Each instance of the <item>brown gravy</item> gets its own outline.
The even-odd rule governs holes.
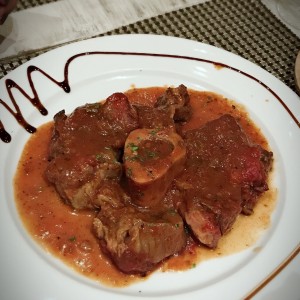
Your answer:
[[[47,165],[47,152],[53,123],[51,122],[38,128],[37,132],[31,136],[23,151],[17,170],[14,184],[16,204],[24,224],[35,240],[41,244],[43,248],[50,252],[80,273],[109,286],[117,287],[126,286],[144,278],[134,275],[126,275],[117,270],[107,257],[101,253],[97,240],[91,231],[94,213],[90,211],[76,211],[62,203],[53,186],[49,185],[45,179],[44,172]],[[253,245],[263,230],[270,226],[270,216],[275,206],[276,192],[271,185],[270,190],[263,195],[257,204],[253,216],[239,216],[231,231],[220,240],[218,248],[214,250],[210,250],[204,247],[198,247],[193,243],[189,243],[184,252],[180,255],[172,257],[160,266],[160,271],[179,270],[184,270],[195,267],[199,263],[204,260],[234,253]],[[216,118],[225,113],[229,113],[239,119],[241,125],[252,140],[268,149],[267,142],[261,133],[249,119],[244,109],[219,95],[209,92],[190,91],[191,104],[193,108],[193,118],[184,126],[184,130],[200,127],[208,121]],[[162,94],[164,88],[156,88],[132,89],[126,93],[132,103],[149,104],[154,102],[158,95]]]

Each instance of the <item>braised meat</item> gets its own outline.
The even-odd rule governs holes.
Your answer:
[[[123,200],[119,198],[111,201],[102,201],[101,210],[95,219],[93,224],[96,235],[100,240],[100,244],[105,253],[107,253],[118,268],[125,273],[135,273],[144,274],[152,270],[160,262],[164,259],[181,251],[186,246],[186,236],[182,219],[176,211],[172,210],[140,210],[128,202],[128,198],[124,195]]]
[[[158,98],[155,104],[155,107],[161,110],[169,110],[172,118],[176,122],[188,121],[190,118],[192,113],[190,103],[190,98],[186,87],[182,84],[175,88],[168,88],[162,96]]]
[[[203,128],[189,131],[185,137],[189,159],[188,164],[197,164],[200,166],[208,166],[217,169],[227,170],[229,173],[230,183],[241,185],[242,191],[242,205],[243,213],[247,214],[251,214],[252,210],[255,205],[259,195],[268,189],[266,181],[268,172],[271,166],[272,158],[272,152],[265,151],[260,145],[251,144],[234,117],[228,114],[206,124]]]
[[[170,110],[168,108],[166,109],[157,109],[153,107],[138,105],[140,106],[135,106],[138,115],[139,125],[140,128],[153,129],[157,129],[169,127],[174,127],[174,119],[172,118],[172,114]]]
[[[241,211],[241,191],[240,186],[230,183],[228,179],[229,173],[225,170],[220,170],[210,167],[201,167],[189,166],[176,180],[176,185],[179,190],[182,197],[175,205],[182,216],[191,229],[195,237],[203,244],[211,248],[215,248],[221,236],[231,229],[232,225]]]
[[[189,120],[192,114],[192,110],[190,104],[190,100],[188,92],[186,87],[182,84],[175,88],[169,88],[158,98],[153,107],[147,106],[136,106],[139,122],[140,128],[145,128],[149,129],[151,128],[160,129],[168,127],[174,127],[176,123],[184,122]]]
[[[119,181],[122,174],[122,166],[120,162],[120,150],[124,145],[128,134],[138,126],[136,112],[130,105],[126,96],[120,93],[116,93],[109,97],[104,104],[97,103],[85,105],[76,109],[68,118],[63,111],[58,113],[54,119],[54,130],[52,139],[50,144],[49,163],[46,173],[47,179],[54,184],[58,192],[64,201],[69,204],[78,209],[95,207],[94,201],[106,180],[112,180]]]
[[[250,144],[247,137],[233,117],[228,114],[206,124],[203,128],[188,131],[184,138],[187,149],[187,162],[185,171],[175,180],[177,188],[181,191],[182,201],[174,203],[191,229],[200,242],[212,248],[216,247],[219,238],[230,229],[238,214],[242,211],[246,214],[250,214],[260,194],[268,189],[266,178],[271,162],[272,153],[264,150],[259,146]]]
[[[202,127],[182,133],[183,124],[191,118],[191,108],[189,95],[185,86],[181,85],[176,88],[169,88],[160,96],[152,106],[132,106],[124,94],[116,93],[106,99],[105,103],[87,104],[78,108],[70,115],[66,116],[63,110],[54,117],[54,128],[49,150],[49,162],[46,172],[47,179],[52,183],[63,200],[76,209],[91,208],[97,213],[93,223],[93,229],[101,247],[119,269],[125,273],[132,273],[144,274],[152,270],[162,261],[172,255],[179,253],[185,247],[189,233],[198,242],[214,249],[222,235],[229,231],[240,213],[251,214],[260,194],[267,190],[267,176],[272,160],[272,153],[250,142],[235,118],[228,114],[209,122]]]
[[[161,206],[155,209],[140,210],[131,203],[136,201],[137,191],[142,190],[150,197],[143,197],[137,202],[145,207],[152,207],[161,200],[176,174],[183,169],[185,158],[185,148],[182,138],[175,132],[173,126],[174,122],[168,108],[162,109],[150,108],[157,113],[157,121],[167,114],[170,120],[166,123],[161,122],[160,127],[169,129],[136,129],[143,126],[135,108],[130,105],[127,98],[124,94],[118,93],[109,97],[104,103],[88,104],[78,108],[69,116],[65,115],[64,111],[58,113],[54,119],[54,129],[49,152],[49,163],[46,173],[47,179],[54,184],[59,194],[64,201],[77,209],[90,208],[98,208],[99,212],[94,221],[94,230],[104,251],[109,255],[120,270],[127,273],[144,273],[150,271],[162,260],[179,252],[186,245],[186,236],[182,219],[177,212]],[[127,175],[132,174],[128,179],[140,186],[135,190],[121,178],[126,178],[123,173],[122,159],[124,164]],[[142,177],[145,182],[140,182]],[[125,192],[124,187],[129,193]]]

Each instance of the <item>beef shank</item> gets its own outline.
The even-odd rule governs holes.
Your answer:
[[[145,274],[155,268],[158,263],[172,255],[179,253],[186,246],[186,237],[183,220],[177,212],[173,210],[141,210],[127,202],[126,195],[121,202],[114,200],[112,205],[107,201],[101,205],[101,209],[97,216],[94,220],[93,225],[96,235],[99,238],[101,247],[108,255],[119,269],[125,273],[134,274]]]
[[[251,144],[234,117],[230,115],[224,115],[219,118],[209,122],[201,128],[186,132],[184,138],[187,149],[187,159],[185,171],[174,180],[182,198],[176,198],[175,205],[199,241],[211,248],[215,248],[221,236],[231,229],[233,223],[240,212],[250,214],[260,194],[268,189],[266,180],[271,161],[272,153],[262,149],[260,146]]]
[[[122,166],[120,162],[120,152],[129,133],[138,127],[137,116],[136,112],[131,106],[126,96],[120,93],[116,93],[109,97],[104,103],[87,104],[78,108],[70,115],[66,116],[64,111],[59,112],[54,118],[54,128],[49,151],[49,163],[46,172],[46,177],[56,188],[59,194],[64,201],[77,209],[90,208],[95,206],[94,201],[106,180],[110,180],[119,181],[122,174]]]

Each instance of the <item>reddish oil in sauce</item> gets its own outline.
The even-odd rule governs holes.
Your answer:
[[[90,211],[76,211],[63,203],[53,187],[45,180],[44,173],[47,165],[48,147],[51,136],[53,122],[50,122],[38,128],[37,132],[31,136],[23,151],[17,170],[14,183],[16,204],[24,224],[29,232],[42,247],[82,274],[109,286],[119,287],[128,285],[138,280],[146,279],[137,275],[126,275],[120,272],[101,251],[92,230],[92,223],[95,213]],[[160,271],[179,270],[185,270],[194,267],[204,260],[234,253],[253,245],[264,229],[268,228],[270,221],[270,216],[275,206],[276,191],[271,188],[261,198],[255,208],[254,214],[250,216],[239,216],[231,231],[221,238],[217,249],[213,250],[196,246],[193,242],[189,242],[184,252],[165,261],[160,267]],[[208,92],[189,91],[194,114],[192,119],[184,125],[183,131],[199,127],[208,121],[216,118],[225,113],[229,113],[239,119],[241,125],[251,139],[264,147],[268,149],[268,144],[260,132],[249,119],[243,108],[216,94]],[[126,93],[132,103],[145,104],[153,104],[155,100],[165,90],[161,88],[146,88],[144,89],[132,89]]]

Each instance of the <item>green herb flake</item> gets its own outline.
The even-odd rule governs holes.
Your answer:
[[[154,130],[154,129],[150,131],[150,134],[153,136],[157,134],[158,130]]]
[[[148,151],[147,153],[148,157],[153,158],[155,158],[157,155],[158,154],[152,151]]]
[[[132,175],[132,169],[130,168],[129,167],[126,171],[126,175],[129,177],[133,176]]]
[[[168,214],[169,212],[172,216],[173,215],[177,214],[176,210],[172,208],[168,210]]]
[[[127,147],[129,147],[130,148],[132,152],[136,152],[139,148],[138,146],[133,143],[129,143]]]
[[[102,153],[98,154],[96,154],[96,160],[99,161],[100,161],[104,158]]]
[[[71,236],[69,239],[70,242],[75,242],[76,240],[76,236]]]
[[[131,161],[141,161],[142,163],[143,160],[140,156],[136,155],[131,157]]]

